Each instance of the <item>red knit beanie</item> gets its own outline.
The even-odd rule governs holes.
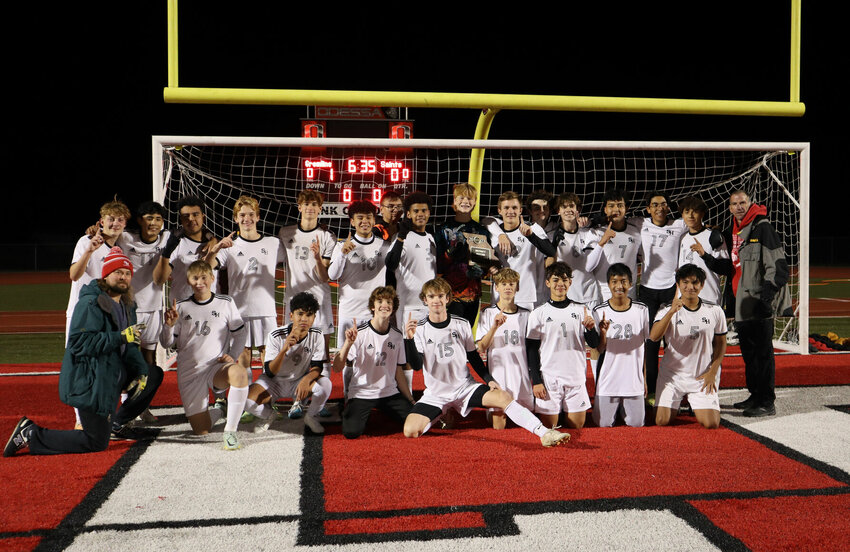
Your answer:
[[[109,274],[118,269],[123,268],[129,269],[132,275],[133,270],[133,266],[127,256],[125,255],[120,247],[116,246],[111,248],[109,252],[104,259],[102,271],[102,278],[106,278]]]

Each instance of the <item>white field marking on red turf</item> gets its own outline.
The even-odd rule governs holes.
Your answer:
[[[343,552],[358,552],[366,549],[376,552],[407,552],[441,550],[457,551],[506,550],[534,550],[538,552],[572,550],[623,550],[655,552],[664,543],[675,543],[677,548],[697,552],[719,550],[698,531],[669,511],[622,510],[611,512],[552,513],[514,516],[521,534],[509,536],[426,540],[408,540],[338,545],[301,546],[297,549]],[[296,549],[298,526],[296,522],[282,522],[232,526],[124,531],[102,531],[81,534],[67,550],[71,551],[114,550],[172,550],[178,552],[194,552],[199,549],[280,551]]]
[[[240,424],[238,435],[242,448],[235,451],[222,450],[223,422],[219,422],[208,436],[190,435],[188,422],[165,427],[155,442],[151,444],[87,525],[209,519],[300,514],[300,470],[303,453],[303,420],[274,421],[269,431],[254,435],[251,431],[253,424]],[[182,408],[156,409],[152,412],[160,418],[182,414]]]

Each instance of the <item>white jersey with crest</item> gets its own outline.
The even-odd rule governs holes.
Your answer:
[[[177,303],[178,318],[173,328],[163,325],[161,344],[165,347],[174,346],[177,350],[177,363],[178,375],[181,379],[194,377],[203,373],[212,366],[219,364],[219,358],[227,353],[235,360],[244,349],[246,333],[243,322],[234,301],[229,296],[214,294],[207,301],[200,303],[192,296]]]
[[[503,267],[508,267],[520,274],[520,283],[515,298],[516,304],[529,305],[536,305],[543,300],[540,295],[540,286],[545,287],[545,262],[546,256],[530,241],[520,232],[519,227],[509,231],[505,230],[503,225],[497,226],[512,243],[512,250],[510,255],[506,256],[501,252],[498,241],[499,233],[491,232],[491,245]],[[546,239],[544,230],[538,225],[533,225],[532,229],[539,238]],[[494,304],[498,299],[498,294],[494,293],[493,298]]]
[[[326,361],[324,339],[322,332],[319,328],[313,327],[308,330],[307,335],[291,347],[286,353],[280,368],[274,379],[283,382],[298,381],[309,372],[311,365],[319,365]],[[275,359],[283,348],[286,340],[292,330],[292,324],[272,330],[266,340],[265,364]]]
[[[584,304],[566,301],[564,306],[557,306],[551,300],[534,309],[528,319],[527,338],[540,341],[540,370],[542,375],[560,378],[567,386],[575,387],[586,383],[587,360],[584,336],[585,328],[582,324],[586,308]]]
[[[431,233],[410,231],[404,241],[399,264],[396,270],[397,286],[397,291],[400,303],[399,313],[403,312],[405,306],[422,308],[422,302],[419,297],[423,285],[436,276],[437,267],[436,262],[436,243]]]
[[[527,325],[530,311],[518,306],[515,313],[505,313],[506,321],[495,331],[491,345],[487,352],[487,367],[493,378],[506,390],[512,392],[513,396],[518,399],[531,392],[532,387],[527,364],[526,341]],[[497,304],[486,308],[481,312],[476,329],[476,340],[481,340],[490,330],[494,323],[495,317],[501,312]]]
[[[607,343],[605,351],[597,365],[596,396],[626,397],[643,396],[645,383],[643,374],[645,342],[649,337],[650,327],[648,307],[643,303],[630,299],[630,305],[625,311],[616,311],[607,301],[594,308],[593,315],[597,329],[604,315],[605,319],[611,322],[606,335]]]
[[[707,267],[703,258],[691,249],[697,240],[704,249],[706,254],[716,259],[722,259],[726,260],[730,258],[727,246],[720,232],[707,228],[696,234],[688,232],[682,237],[679,254],[679,267],[688,264],[693,264],[704,270],[706,274],[705,283],[699,295],[702,300],[719,304],[721,299],[719,275]]]
[[[348,386],[348,398],[377,399],[388,397],[400,393],[395,378],[397,367],[406,364],[403,336],[400,331],[391,326],[383,333],[377,331],[368,321],[357,327],[358,333],[354,343],[349,350],[346,360],[352,368],[352,376]]]
[[[178,302],[187,299],[194,294],[187,280],[187,269],[193,262],[204,259],[204,249],[208,242],[204,242],[196,241],[184,236],[180,241],[177,247],[170,257],[169,262],[172,269],[170,289],[169,292],[169,303],[175,298]]]
[[[82,276],[78,280],[71,282],[71,290],[68,305],[66,310],[66,314],[69,321],[73,314],[74,308],[78,301],[80,292],[82,288],[93,280],[102,278],[103,260],[112,248],[104,242],[99,248],[92,253]],[[72,257],[71,266],[81,259],[89,248],[91,240],[91,236],[85,235],[77,241]],[[120,236],[115,245],[123,248],[124,245]]]
[[[641,286],[658,290],[668,289],[675,285],[675,273],[678,267],[679,248],[682,235],[688,231],[683,219],[667,220],[663,226],[656,225],[650,217],[631,219],[635,222],[641,221],[642,267]]]
[[[301,229],[300,225],[290,225],[282,228],[279,233],[279,239],[285,250],[286,256],[286,304],[297,294],[303,292],[310,292],[321,305],[331,302],[331,291],[328,283],[321,280],[316,270],[316,261],[311,248],[312,242],[318,242],[320,255],[324,259],[330,260],[336,243],[336,239],[333,233],[325,229],[320,225],[312,230],[306,231]]]
[[[599,285],[603,301],[608,300],[612,295],[607,282],[607,271],[612,264],[623,263],[631,270],[633,281],[637,281],[637,261],[641,248],[641,227],[631,219],[627,219],[625,230],[616,232],[616,235],[603,246],[602,256],[594,272],[597,281]],[[597,241],[601,239],[606,228],[595,228]],[[633,286],[628,293],[631,298],[635,299],[637,286]]]
[[[124,232],[122,236],[124,253],[130,260],[134,267],[134,271],[131,283],[133,290],[138,312],[155,312],[163,309],[163,286],[155,283],[153,279],[153,272],[159,262],[161,251],[171,235],[168,230],[164,230],[151,242],[145,242],[138,232]]]
[[[556,261],[566,263],[572,270],[572,282],[568,290],[567,296],[570,300],[585,303],[594,303],[601,300],[601,293],[594,271],[601,258],[602,252],[598,245],[599,238],[593,230],[588,228],[579,228],[574,232],[563,232],[560,241],[554,244],[557,250]]]
[[[262,236],[255,240],[248,240],[240,236],[235,236],[232,247],[220,250],[216,257],[220,267],[225,269],[227,273],[229,294],[233,297],[243,318],[277,317],[275,301],[275,273],[277,265],[284,261],[284,249],[279,239],[272,236]]]
[[[698,307],[692,311],[683,305],[674,315],[664,335],[665,349],[660,365],[660,370],[672,376],[672,380],[677,383],[690,382],[707,371],[711,364],[714,336],[727,334],[726,316],[720,306],[700,300]],[[656,315],[655,322],[661,320],[670,309],[670,305],[664,305]]]
[[[468,388],[469,385],[476,383],[469,370],[467,363],[467,353],[476,350],[469,322],[461,317],[450,315],[444,323],[433,323],[427,317],[418,323],[414,337],[414,341],[418,352],[423,354],[423,368],[426,393],[450,401],[458,398],[458,393]]]
[[[351,241],[355,246],[353,250],[346,254],[342,254],[343,243],[338,243],[333,252],[328,270],[330,279],[338,281],[340,325],[342,325],[343,314],[355,316],[369,312],[368,305],[369,296],[374,289],[385,285],[386,263],[386,257],[390,247],[390,243],[373,235],[365,240],[354,234]]]

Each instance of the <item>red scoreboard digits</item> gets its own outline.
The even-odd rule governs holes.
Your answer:
[[[384,158],[368,155],[350,155],[337,157],[301,157],[300,175],[305,189],[315,189],[324,192],[328,201],[339,201],[347,203],[360,199],[369,200],[378,205],[386,190],[393,189],[404,192],[408,184],[413,182],[413,173],[407,158]]]

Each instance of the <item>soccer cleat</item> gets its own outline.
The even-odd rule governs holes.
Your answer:
[[[212,408],[218,409],[222,411],[222,417],[226,416],[227,408],[227,400],[224,398],[217,398],[213,404]]]
[[[131,427],[129,423],[121,427],[113,423],[110,439],[114,441],[130,441],[151,440],[155,438],[159,431],[145,428]]]
[[[552,447],[565,444],[570,440],[571,436],[569,433],[564,433],[557,431],[559,426],[555,426],[547,431],[541,438],[541,442],[544,447]]]
[[[746,417],[761,417],[774,416],[776,413],[775,406],[772,404],[767,405],[753,406],[744,410],[742,414]]]
[[[3,454],[4,457],[9,457],[13,456],[22,449],[27,447],[28,440],[27,435],[31,427],[35,424],[26,417],[22,417],[16,425],[10,437],[5,446]]]
[[[241,416],[240,419],[240,423],[250,423],[254,421],[255,421],[256,417],[252,414],[250,412],[244,411]]]
[[[298,419],[303,417],[304,413],[303,408],[300,402],[296,400],[291,407],[288,412],[288,418],[293,419]]]
[[[645,401],[648,406],[652,408],[653,407],[655,407],[656,401],[655,393],[648,393],[646,397]]]
[[[223,439],[223,450],[237,450],[241,448],[236,432],[225,432]]]
[[[325,418],[333,416],[332,415],[332,414],[324,405],[320,411],[319,410],[318,416],[321,417]]]
[[[304,416],[305,425],[314,433],[319,434],[323,434],[325,430],[317,418],[311,415]]]
[[[255,417],[255,422],[253,430],[254,433],[260,433],[264,432],[268,430],[272,422],[273,416],[266,419]]]
[[[271,403],[271,407],[274,413],[274,416],[276,420],[283,420],[286,416],[281,410],[280,406],[276,403]]]
[[[149,410],[151,409],[147,409],[135,419],[145,423],[150,424],[158,422],[158,418]]]

